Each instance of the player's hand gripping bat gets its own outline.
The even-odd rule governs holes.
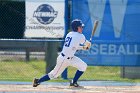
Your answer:
[[[100,21],[96,20],[95,20],[93,29],[91,34],[90,39],[89,41],[92,42],[92,37],[93,37],[98,25],[98,22]]]

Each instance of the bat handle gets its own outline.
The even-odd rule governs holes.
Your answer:
[[[92,42],[92,38],[90,38],[89,42]]]

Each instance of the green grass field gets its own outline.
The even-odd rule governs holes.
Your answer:
[[[23,62],[7,61],[3,61],[5,62],[0,62],[0,81],[33,81],[31,80],[35,77],[39,77],[38,78],[45,74],[45,69],[46,65],[45,61],[37,61]],[[86,71],[80,79],[81,80],[106,80],[121,81],[136,82],[140,82],[140,79],[133,79],[121,78],[120,75],[120,67],[115,67],[99,66],[88,66],[87,70]],[[68,77],[69,79],[73,78],[74,75],[76,71],[76,69],[72,67],[68,67]],[[57,79],[53,80],[50,81],[56,81],[54,82],[59,81],[59,82],[62,81],[66,81],[61,78],[59,76]]]

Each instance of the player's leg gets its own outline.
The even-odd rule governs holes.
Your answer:
[[[79,58],[75,56],[74,56],[72,60],[71,61],[71,66],[75,67],[79,70],[77,70],[73,79],[70,84],[70,86],[73,86],[78,87],[79,85],[77,83],[78,80],[82,75],[85,71],[87,67],[87,64],[84,62]]]
[[[54,69],[49,73],[43,76],[39,79],[34,79],[35,84],[34,82],[33,87],[35,87],[39,85],[41,83],[45,81],[47,81],[51,79],[57,78],[64,70],[68,65],[66,61],[67,60],[62,57],[62,56],[58,56],[56,65]]]

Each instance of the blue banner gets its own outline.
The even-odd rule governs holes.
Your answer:
[[[99,20],[99,23],[96,31],[93,38],[92,39],[92,46],[90,50],[86,51],[78,51],[76,55],[78,56],[88,64],[90,65],[107,66],[140,66],[140,37],[139,39],[140,33],[140,10],[139,12],[140,6],[140,1],[138,0],[72,0],[72,19],[73,19],[77,18],[82,20],[85,25],[83,33],[86,37],[89,40],[94,23],[95,20]]]

